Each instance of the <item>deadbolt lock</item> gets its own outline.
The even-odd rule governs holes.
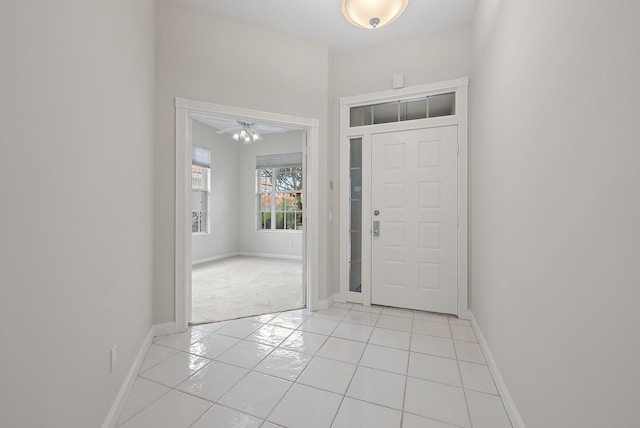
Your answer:
[[[380,235],[380,221],[373,221],[373,229],[372,233],[374,237],[379,237]]]

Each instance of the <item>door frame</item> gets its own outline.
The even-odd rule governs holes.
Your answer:
[[[236,118],[241,117],[248,120],[297,128],[306,132],[306,146],[302,152],[306,153],[305,172],[305,183],[304,196],[305,200],[303,242],[303,300],[310,311],[319,309],[318,286],[318,275],[319,257],[318,240],[319,226],[318,222],[319,208],[319,120],[312,119],[197,101],[176,97],[175,102],[176,121],[175,170],[175,254],[174,258],[175,270],[175,332],[185,331],[188,327],[191,305],[191,275],[192,249],[191,216],[187,213],[191,204],[191,171],[192,145],[190,119],[192,113],[210,114],[220,117]]]
[[[362,195],[362,222],[363,226],[362,241],[362,288],[360,293],[349,291],[349,263],[350,245],[349,234],[350,210],[349,197],[350,193],[349,152],[349,139],[361,137],[363,150],[362,157],[363,169],[362,183],[371,183],[371,138],[373,134],[449,126],[457,126],[457,134],[459,151],[458,160],[458,222],[457,245],[457,279],[458,289],[457,316],[462,319],[468,319],[468,257],[467,253],[468,229],[468,77],[398,89],[340,98],[340,199],[339,252],[340,286],[339,301],[361,303],[367,306],[371,304],[371,229],[367,233],[366,228],[371,226],[370,198],[364,191]],[[355,127],[350,127],[350,108],[365,105],[402,100],[451,92],[455,93],[455,115]]]

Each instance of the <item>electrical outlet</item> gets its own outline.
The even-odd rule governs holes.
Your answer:
[[[118,346],[114,345],[110,352],[110,373],[114,372],[117,365],[118,355]]]

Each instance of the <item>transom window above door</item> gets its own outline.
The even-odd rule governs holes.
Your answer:
[[[456,114],[455,99],[455,93],[452,92],[395,101],[356,106],[350,108],[350,126],[354,127],[404,121],[455,115]]]

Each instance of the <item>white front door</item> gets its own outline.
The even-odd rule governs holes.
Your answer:
[[[457,313],[458,288],[457,271],[457,232],[458,222],[457,189],[458,147],[456,126],[376,134],[372,135],[371,150],[372,157],[371,174],[372,264],[372,303],[376,304],[453,314]]]

